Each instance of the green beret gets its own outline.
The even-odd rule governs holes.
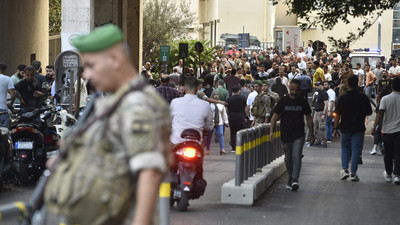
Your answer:
[[[269,81],[267,80],[263,80],[262,83],[265,84],[269,85]]]
[[[261,86],[262,85],[262,81],[261,80],[258,80],[254,81],[254,84],[257,84]]]
[[[93,32],[86,35],[82,35],[72,39],[72,45],[76,47],[80,53],[90,52],[98,52],[107,49],[112,46],[122,41],[123,37],[122,31],[116,26],[112,24],[108,24],[98,28]]]

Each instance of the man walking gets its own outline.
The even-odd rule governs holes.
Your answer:
[[[239,86],[234,86],[232,89],[233,93],[232,96],[227,99],[228,107],[228,117],[230,128],[230,140],[232,148],[231,152],[235,152],[236,146],[236,135],[238,131],[244,128],[244,124],[246,115],[245,113],[246,103],[247,98],[244,96],[240,94],[240,90]]]
[[[325,81],[324,84],[324,89],[325,89],[327,93],[329,98],[328,101],[328,106],[326,118],[326,129],[327,139],[327,143],[331,143],[332,142],[333,126],[333,115],[336,98],[336,94],[334,90],[331,87],[331,83],[327,81]]]
[[[341,181],[346,179],[350,176],[352,181],[358,182],[359,180],[357,173],[359,158],[359,156],[362,150],[365,130],[365,117],[372,114],[372,110],[368,97],[358,91],[358,76],[353,75],[347,79],[348,92],[339,98],[336,110],[337,116],[335,120],[335,134],[338,134],[338,130],[340,127],[342,152],[341,154],[342,168],[340,175]],[[349,175],[349,158],[350,152],[352,163]]]
[[[400,113],[399,115],[400,107],[400,78],[397,77],[392,80],[392,93],[382,98],[380,103],[379,110],[376,117],[372,131],[372,134],[374,134],[378,125],[383,118],[382,128],[383,138],[385,150],[384,159],[385,169],[384,174],[385,178],[388,183],[392,182],[392,173],[395,175],[394,180],[395,184],[400,185],[400,118]]]
[[[327,143],[326,122],[326,117],[328,109],[328,105],[329,97],[325,89],[324,90],[323,82],[317,82],[316,85],[318,91],[317,100],[315,106],[315,112],[313,120],[314,124],[315,136],[316,144],[313,145],[315,146],[325,148],[327,147]]]
[[[270,132],[270,140],[273,140],[274,136],[273,134],[279,115],[281,119],[281,138],[283,149],[285,153],[285,163],[288,173],[288,182],[286,187],[295,192],[299,187],[299,176],[301,168],[302,152],[305,139],[304,122],[304,116],[306,116],[307,124],[310,130],[310,141],[312,145],[314,143],[313,126],[313,122],[311,116],[311,110],[306,99],[302,98],[300,95],[300,82],[297,80],[293,80],[290,84],[289,88],[290,94],[282,98],[278,101],[271,119]]]
[[[254,90],[258,93],[254,100],[252,110],[251,108],[251,113],[254,117],[253,121],[252,126],[269,122],[269,120],[271,112],[271,99],[263,90],[263,86],[262,81],[258,80],[254,82]]]
[[[6,64],[0,62],[0,127],[4,127],[9,128],[10,124],[10,116],[8,112],[8,108],[10,108],[13,106],[15,98],[15,91],[13,83],[10,77],[9,77],[5,75],[4,74],[7,68]],[[9,93],[11,97],[11,101],[8,105],[7,103],[7,93]]]

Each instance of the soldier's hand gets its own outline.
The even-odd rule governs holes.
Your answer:
[[[310,138],[310,145],[312,145],[316,142],[315,141],[314,135],[311,135]]]
[[[371,130],[371,135],[375,135],[376,131],[376,130],[374,126]]]
[[[272,131],[270,134],[270,141],[273,141],[274,139],[274,133]]]

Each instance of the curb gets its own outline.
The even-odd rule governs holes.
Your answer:
[[[281,177],[286,171],[284,160],[284,156],[281,156],[269,164],[263,167],[261,172],[255,174],[239,186],[235,186],[235,179],[233,179],[228,182],[224,183],[221,189],[221,204],[230,204],[251,206],[257,198],[261,196],[273,183],[277,179]]]

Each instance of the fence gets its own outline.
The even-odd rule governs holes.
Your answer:
[[[265,124],[259,125],[253,128],[241,130],[237,133],[236,148],[236,158],[235,181],[235,186],[240,186],[244,181],[253,176],[256,172],[260,172],[263,167],[276,159],[280,157],[284,154],[281,146],[280,135],[280,123],[277,123],[276,127],[276,131],[274,133],[274,138],[271,142],[270,137],[270,124]]]
[[[254,44],[250,44],[250,47],[248,47],[244,48],[246,52],[249,57],[251,56],[252,52],[256,52],[257,54],[261,51],[265,51],[268,48],[275,48],[275,47],[277,43],[273,42],[261,42]],[[228,51],[232,46],[233,45],[240,46],[237,44],[239,43],[221,41],[219,43],[218,41],[218,46],[224,49],[224,52]],[[237,47],[239,48],[241,47]]]

